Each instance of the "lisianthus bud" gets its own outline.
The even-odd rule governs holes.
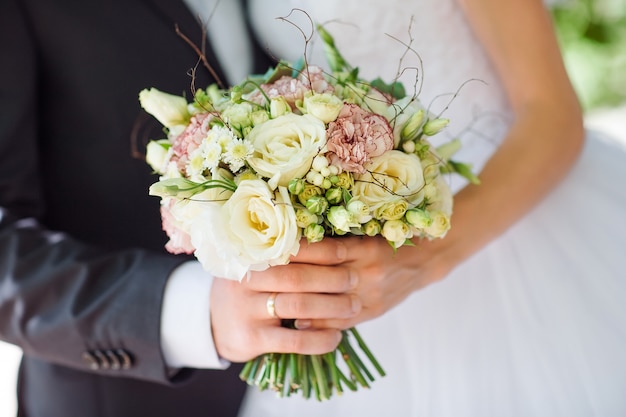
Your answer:
[[[415,113],[407,120],[402,129],[400,135],[401,141],[411,141],[416,139],[420,131],[424,116],[424,112],[423,109],[420,109]]]
[[[147,146],[146,153],[146,161],[152,168],[156,172],[160,174],[164,173],[166,169],[168,158],[168,152],[171,147],[171,144],[169,140],[164,139],[162,140],[154,141],[150,141]]]
[[[397,220],[402,218],[406,212],[408,208],[408,204],[406,200],[402,199],[398,199],[384,204],[379,207],[374,213],[376,218],[386,220]]]
[[[184,97],[168,94],[154,88],[142,90],[139,95],[139,100],[142,108],[157,119],[162,125],[168,128],[181,125],[183,126],[188,124],[190,117],[187,107],[187,101]]]
[[[450,120],[443,118],[433,119],[429,120],[424,124],[423,129],[423,133],[428,136],[432,136],[438,133],[449,124]]]
[[[428,211],[416,208],[414,208],[407,211],[405,217],[406,221],[412,226],[420,230],[430,226],[433,221],[428,212]]]
[[[310,224],[304,228],[304,235],[309,243],[315,243],[321,241],[324,237],[324,229],[321,225],[317,224]]]
[[[326,190],[330,189],[332,187],[332,183],[329,178],[324,178],[322,182],[321,187]]]
[[[368,205],[362,201],[356,198],[352,198],[345,207],[349,212],[353,214],[356,221],[357,222],[362,224],[367,222],[372,219],[372,215],[370,214],[370,210]]]
[[[291,113],[291,108],[289,104],[283,96],[279,96],[281,97],[272,98],[270,102],[270,115],[272,119],[277,118],[287,113]]]
[[[362,226],[362,229],[365,234],[372,237],[377,235],[381,233],[382,227],[379,221],[375,219],[371,219]]]
[[[315,214],[304,208],[298,208],[296,211],[296,217],[297,227],[304,228],[312,224],[318,224],[318,216]]]
[[[389,220],[384,223],[381,233],[393,247],[397,249],[404,244],[406,240],[412,236],[409,226],[401,220]]]
[[[329,204],[325,197],[320,195],[316,195],[308,199],[305,204],[307,209],[312,213],[321,215],[323,213],[328,209]]]
[[[305,183],[304,188],[304,190],[298,194],[298,199],[301,204],[306,205],[307,200],[314,196],[319,196],[323,194],[323,193],[322,189],[318,187],[308,183]]]
[[[442,160],[447,161],[461,148],[461,142],[458,138],[441,145],[436,148],[436,153]]]
[[[169,178],[158,182],[151,185],[149,189],[149,194],[153,196],[166,197],[175,197],[181,199],[189,198],[196,194],[205,190],[204,184],[197,183],[184,178]]]
[[[293,179],[289,182],[288,187],[288,189],[290,193],[294,195],[298,195],[304,191],[305,185],[305,180],[303,179]]]
[[[303,109],[303,113],[309,114],[319,119],[327,124],[337,119],[339,113],[343,106],[343,101],[335,95],[327,93],[321,94],[307,94],[304,98],[302,105]]]
[[[342,201],[343,197],[343,190],[339,188],[333,187],[334,188],[330,188],[326,191],[325,196],[329,203],[333,205],[339,204]]]
[[[361,225],[355,222],[352,214],[347,209],[342,206],[332,206],[329,210],[327,216],[328,221],[339,231],[348,232],[350,231],[351,227],[358,227]]]

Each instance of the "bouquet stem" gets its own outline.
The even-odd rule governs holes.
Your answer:
[[[256,386],[261,390],[273,390],[281,397],[299,393],[305,398],[309,399],[313,393],[319,402],[330,399],[333,394],[341,395],[344,391],[344,386],[351,391],[356,391],[359,386],[369,388],[369,383],[374,381],[374,377],[351,343],[351,336],[355,339],[359,348],[365,355],[380,376],[384,376],[385,372],[367,346],[356,329],[343,330],[340,343],[335,351],[321,355],[307,355],[270,353],[262,355],[246,363],[240,374],[240,378],[250,385]],[[349,373],[347,377],[342,368]]]

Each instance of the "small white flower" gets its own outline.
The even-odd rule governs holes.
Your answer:
[[[203,153],[204,168],[213,171],[218,166],[222,156],[222,149],[220,145],[216,142],[204,142],[203,145],[198,149],[201,149]]]
[[[235,138],[228,146],[224,155],[224,162],[228,163],[230,167],[231,171],[236,172],[240,170],[245,164],[247,158],[252,155],[254,149],[252,145],[249,141],[242,139]]]

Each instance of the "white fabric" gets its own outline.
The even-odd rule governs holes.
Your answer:
[[[381,318],[359,325],[361,333],[389,375],[374,382],[371,389],[343,395],[324,403],[294,397],[277,399],[273,393],[249,389],[241,417],[306,416],[535,417],[626,416],[626,257],[623,250],[626,246],[626,152],[622,146],[590,134],[581,158],[564,182],[517,224],[451,273],[445,280],[416,293]],[[344,20],[353,25],[327,24],[348,61],[361,66],[362,75],[393,78],[404,47],[383,34],[388,33],[406,42],[410,15],[415,15],[413,47],[424,61],[424,86],[420,99],[438,109],[445,107],[445,99],[434,100],[438,94],[456,91],[463,82],[474,77],[487,81],[466,85],[445,114],[452,119],[451,133],[460,133],[465,147],[459,158],[482,165],[499,143],[509,115],[500,85],[475,38],[453,0],[385,1],[382,7],[375,0],[252,0],[252,12],[261,41],[271,46],[278,57],[295,58],[303,51],[295,30],[287,24],[275,21],[273,17],[286,15],[293,6],[306,9],[317,21]],[[321,62],[314,51],[309,62]],[[466,130],[474,121],[474,132]],[[484,207],[495,212],[499,207]]]
[[[161,348],[166,363],[169,367],[176,368],[188,367],[197,368],[225,369],[230,364],[218,356],[213,343],[209,307],[210,293],[213,277],[205,271],[198,261],[190,261],[182,264],[173,271],[166,285],[161,315]]]

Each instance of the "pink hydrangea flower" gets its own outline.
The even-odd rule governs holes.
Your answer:
[[[266,84],[262,84],[261,88],[270,99],[279,97],[283,97],[291,107],[292,111],[297,111],[296,102],[303,99],[306,92],[313,91],[316,93],[332,93],[334,90],[333,86],[326,81],[322,69],[316,66],[309,66],[307,70],[302,71],[296,79],[289,76],[283,76],[272,83]],[[265,97],[258,91],[246,98],[255,103],[265,105]]]
[[[165,245],[165,249],[169,252],[175,254],[191,254],[196,250],[191,243],[191,239],[189,234],[179,228],[176,220],[170,211],[170,205],[175,203],[173,199],[166,205],[161,205],[162,228],[170,239]]]
[[[331,163],[346,171],[364,174],[366,170],[363,166],[374,157],[378,156],[389,150],[393,149],[394,143],[393,131],[388,121],[382,116],[363,109],[355,104],[345,104],[336,120],[328,124],[327,133],[328,140],[327,145]]]
[[[178,170],[184,174],[189,159],[189,156],[194,150],[198,148],[207,135],[210,129],[210,122],[214,116],[209,113],[199,113],[191,118],[189,123],[182,133],[175,138],[172,145],[173,154],[170,160],[177,163]]]

